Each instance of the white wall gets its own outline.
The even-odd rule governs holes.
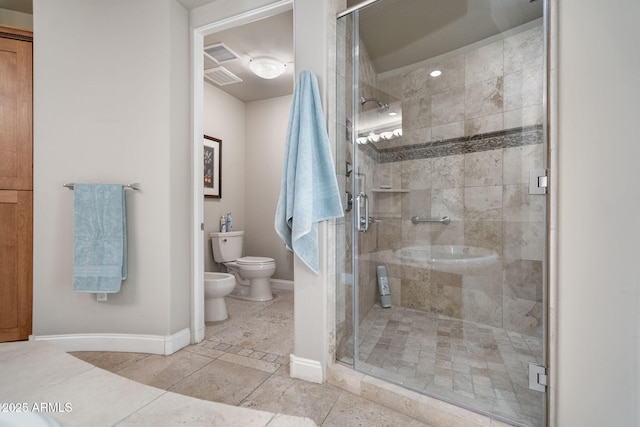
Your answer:
[[[246,232],[245,255],[270,257],[276,261],[276,270],[273,279],[293,280],[293,253],[285,249],[284,244],[275,231],[275,212],[280,192],[288,120],[292,97],[291,95],[247,103],[246,160]]]
[[[225,93],[214,85],[205,82],[203,116],[205,134],[222,140],[222,199],[204,199],[205,238],[205,271],[218,271],[221,267],[214,262],[209,237],[209,232],[218,231],[220,216],[232,211],[234,230],[245,230],[244,255],[272,257],[276,260],[277,269],[272,278],[293,280],[293,256],[284,247],[274,228],[275,207],[278,200],[288,117],[291,100],[291,96],[287,96],[246,103]]]
[[[640,207],[638,120],[640,116],[640,53],[637,44],[640,39],[640,3],[636,0],[617,0],[613,2],[586,2],[579,0],[559,1],[558,114],[559,125],[558,230],[559,247],[558,270],[558,307],[557,426],[607,426],[628,427],[640,425],[640,222],[637,217]]]
[[[209,233],[213,231],[219,231],[219,218],[231,211],[233,230],[245,230],[245,205],[246,169],[245,165],[246,125],[246,108],[245,103],[226,93],[206,81],[204,85],[203,126],[205,135],[211,136],[222,140],[222,182],[220,199],[204,199],[204,215],[205,231],[204,235],[205,255],[205,271],[219,271],[220,267],[214,260],[210,242]]]
[[[294,308],[295,327],[294,336],[294,362],[299,358],[305,361],[299,365],[318,363],[322,371],[308,374],[303,370],[298,371],[295,363],[291,366],[292,376],[319,382],[324,382],[330,355],[330,348],[334,347],[331,337],[336,336],[333,332],[335,300],[334,259],[334,250],[335,240],[330,222],[322,221],[318,228],[319,252],[319,271],[316,275],[296,256],[294,260],[295,293]],[[296,74],[303,70],[308,70],[316,74],[325,116],[331,118],[327,124],[333,153],[335,153],[335,79],[336,13],[342,9],[345,2],[341,0],[297,0],[294,4],[294,30]]]
[[[33,335],[111,333],[167,336],[189,327],[190,260],[189,233],[190,215],[189,110],[188,13],[172,0],[120,0],[105,2],[101,0],[34,0],[34,202],[34,300]],[[120,293],[110,295],[106,303],[97,302],[94,295],[74,292],[72,288],[73,239],[72,228],[73,193],[61,186],[69,182],[141,183],[140,192],[127,191],[128,258],[129,274]]]

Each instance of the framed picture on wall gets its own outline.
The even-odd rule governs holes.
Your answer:
[[[204,196],[207,198],[221,198],[221,140],[210,136],[204,135],[203,143],[204,141],[204,168],[203,172],[204,176]]]

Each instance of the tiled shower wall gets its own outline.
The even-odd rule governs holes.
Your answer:
[[[493,249],[500,257],[499,262],[479,273],[460,274],[392,264],[387,265],[393,304],[414,308],[540,337],[542,333],[542,306],[544,239],[544,197],[528,195],[529,171],[543,167],[543,29],[539,22],[499,40],[491,40],[405,70],[380,74],[375,82],[368,71],[362,89],[375,91],[362,95],[379,97],[384,102],[401,101],[403,138],[360,146],[360,169],[351,178],[341,177],[346,189],[351,185],[350,179],[358,179],[371,200],[371,212],[376,221],[367,233],[358,233],[360,254],[424,245],[463,245]],[[377,300],[375,262],[360,260],[359,312],[361,320]],[[410,218],[416,215],[423,217],[451,217],[451,224],[412,224]],[[347,230],[338,244],[343,256],[350,258],[350,235]],[[398,192],[376,192],[381,185],[389,185]],[[350,158],[351,144],[345,144],[345,152],[337,155]],[[441,77],[433,78],[428,74],[435,69],[443,70]],[[370,70],[370,66],[361,66],[361,70]]]

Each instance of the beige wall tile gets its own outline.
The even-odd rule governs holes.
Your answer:
[[[544,254],[543,250],[544,240],[544,222],[504,222],[504,258],[509,259],[542,260]]]
[[[468,289],[462,289],[462,319],[487,325],[500,328],[503,327],[503,299],[501,294],[497,295],[493,295],[489,293],[481,291]]]
[[[401,172],[397,175],[401,177],[401,187],[405,189],[430,189],[432,185],[431,181],[432,179],[432,159],[422,159],[418,160],[408,160],[400,162],[395,162]]]
[[[501,222],[497,221],[465,221],[464,234],[464,244],[467,246],[471,246],[485,248],[493,250],[499,255],[501,255],[503,251],[503,227]]]
[[[527,184],[521,184],[517,185],[505,185],[503,195],[503,217],[505,221],[542,221],[544,218],[544,197],[537,195],[529,195],[529,188]]]
[[[542,302],[542,292],[543,274],[541,261],[523,260],[505,260],[504,267],[504,274],[503,289],[504,295],[521,299],[537,302]]]
[[[464,155],[455,155],[439,157],[432,159],[432,188],[447,188],[464,187]]]
[[[439,93],[432,96],[431,101],[431,123],[433,127],[440,125],[463,121],[465,118],[465,91],[462,89],[455,89],[448,91]]]
[[[509,325],[509,330],[531,336],[538,337],[542,337],[543,330],[542,313],[542,303],[511,297],[504,297],[504,321],[505,325]]]
[[[504,79],[504,110],[508,111],[542,104],[544,71],[541,65],[519,70],[512,73],[505,74]]]
[[[493,186],[502,185],[503,173],[503,150],[491,150],[465,154],[465,187]]]
[[[504,116],[504,128],[507,129],[537,125],[543,125],[543,109],[542,105],[531,106],[510,111],[505,111]]]
[[[441,75],[437,77],[428,76],[425,81],[428,93],[436,93],[455,90],[464,88],[465,83],[464,70],[464,55],[458,55],[452,57],[443,59],[437,63],[430,66],[427,70],[427,74],[436,69],[442,71]]]
[[[426,128],[431,126],[431,96],[425,96],[423,97],[413,98],[402,102],[402,126],[403,132],[408,130]]]
[[[543,156],[544,144],[535,144],[517,147],[508,148],[504,149],[504,154],[503,159],[504,169],[503,182],[505,185],[510,184],[528,184],[529,180],[529,171],[543,168]]]
[[[488,187],[466,187],[464,193],[464,219],[472,221],[501,221],[503,212],[502,201],[502,186],[490,186]]]
[[[503,40],[475,49],[465,54],[465,85],[467,86],[490,79],[498,77],[503,75]]]
[[[494,78],[466,87],[464,98],[465,119],[501,113],[504,111],[504,81],[502,76]]]
[[[465,202],[464,197],[465,192],[463,188],[441,188],[432,190],[431,211],[431,216],[439,218],[445,216],[449,216],[452,221],[460,220],[464,219]]]
[[[499,131],[505,129],[504,120],[504,113],[498,113],[490,115],[473,118],[465,120],[465,136],[471,136],[484,133]]]
[[[513,72],[525,68],[543,64],[544,55],[543,54],[543,29],[541,25],[508,38],[504,40],[504,67],[505,73]]]
[[[461,137],[464,136],[464,121],[460,121],[431,127],[431,141],[439,141],[448,139]]]

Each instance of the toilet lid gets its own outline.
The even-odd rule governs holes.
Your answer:
[[[274,263],[274,259],[266,257],[258,257],[249,256],[245,257],[237,258],[236,263],[242,265],[242,264],[247,265],[267,264]]]

